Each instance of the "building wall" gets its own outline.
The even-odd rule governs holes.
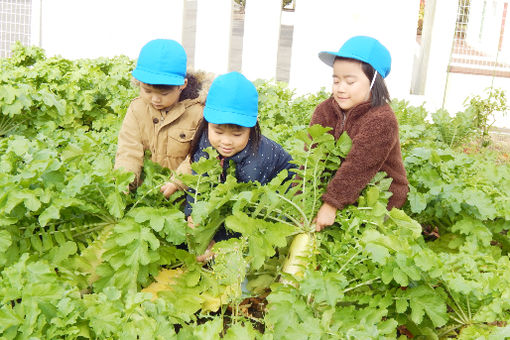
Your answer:
[[[48,55],[60,55],[68,59],[108,57],[122,54],[136,59],[141,46],[153,38],[172,38],[184,44],[192,66],[220,74],[233,69],[232,65],[253,80],[257,78],[276,79],[278,68],[288,69],[285,80],[299,94],[316,92],[322,87],[331,88],[331,68],[319,61],[317,54],[324,50],[336,51],[346,39],[353,35],[372,35],[388,47],[392,55],[392,70],[386,80],[391,96],[398,99],[405,99],[417,105],[425,103],[431,111],[442,107],[451,112],[461,111],[463,101],[475,91],[479,93],[492,83],[506,91],[510,97],[509,78],[448,73],[453,35],[457,17],[458,0],[426,0],[423,36],[417,39],[416,33],[420,0],[367,0],[349,1],[327,0],[296,0],[295,11],[282,13],[279,6],[270,6],[270,0],[265,0],[267,8],[262,5],[263,1],[247,0],[246,13],[241,13],[231,0],[148,0],[143,2],[135,0],[32,0],[31,43],[43,47]],[[501,23],[501,13],[508,8],[508,0],[470,0],[473,6],[470,19],[473,23],[468,33],[474,46],[482,41],[486,43],[499,40],[494,36],[504,28],[498,62],[510,64],[510,20]],[[486,3],[485,19],[481,17],[480,7]],[[496,124],[510,127],[507,120],[499,120]],[[285,51],[282,45],[284,40],[291,43]],[[499,27],[487,27],[499,21]],[[14,0],[0,0],[1,5]],[[474,39],[476,34],[484,39]]]
[[[181,41],[182,27],[183,0],[149,0],[145,1],[129,0],[88,0],[84,1],[76,0],[42,0],[41,7],[40,38],[40,46],[44,48],[49,55],[60,55],[69,59],[84,58],[109,57],[122,54],[136,58],[141,47],[148,41],[155,38],[171,38]]]

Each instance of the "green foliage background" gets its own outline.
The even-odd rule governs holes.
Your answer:
[[[338,163],[338,157],[350,147],[347,138],[335,143],[321,127],[307,128],[313,108],[328,96],[326,91],[298,97],[283,84],[263,80],[256,83],[260,97],[260,119],[264,134],[285,146],[302,167],[298,179],[283,183],[284,173],[266,186],[238,183],[230,176],[222,185],[215,185],[212,174],[218,171],[216,162],[205,160],[195,165],[198,175],[182,178],[197,190],[194,217],[204,227],[190,232],[182,212],[183,197],[176,194],[166,201],[158,191],[171,173],[146,160],[143,185],[129,195],[122,193],[134,175],[112,170],[118,130],[130,100],[138,94],[129,81],[134,62],[124,57],[71,61],[56,57],[48,59],[41,49],[16,47],[11,58],[0,60],[0,335],[2,339],[323,339],[404,339],[411,334],[416,338],[502,339],[510,335],[509,241],[507,233],[510,228],[510,166],[483,149],[476,154],[464,154],[462,147],[481,128],[474,123],[471,109],[453,116],[441,111],[432,113],[398,100],[392,103],[400,124],[400,139],[411,191],[405,207],[386,212],[389,182],[379,173],[355,204],[338,213],[335,225],[314,236],[303,277],[288,285],[280,280],[282,264],[293,235],[306,231],[317,208],[318,199]],[[202,267],[191,252],[200,250],[212,231],[221,223],[244,236],[215,245],[216,260]],[[245,302],[248,296],[264,302],[261,314],[248,312]],[[304,145],[317,142],[319,147],[305,151]],[[190,252],[180,248],[185,243]]]

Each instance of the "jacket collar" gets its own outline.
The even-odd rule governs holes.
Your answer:
[[[160,125],[162,127],[171,123],[180,117],[185,112],[186,108],[186,101],[180,101],[175,104],[165,115],[161,111],[156,109],[148,103],[147,104],[151,117],[153,121],[156,119],[160,121],[164,118],[164,124]]]
[[[369,101],[361,103],[353,107],[347,111],[343,111],[335,100],[333,96],[333,95],[328,99],[330,100],[330,104],[333,109],[335,113],[339,118],[348,117],[351,119],[355,117],[360,116],[365,113],[371,108],[371,104]]]

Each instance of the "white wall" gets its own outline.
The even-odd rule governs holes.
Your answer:
[[[224,73],[228,71],[231,28],[232,8],[232,0],[197,0],[197,27],[195,47],[195,68],[219,74]]]
[[[276,60],[275,43],[279,28],[278,23],[293,24],[294,29],[290,70],[290,87],[295,88],[298,94],[313,93],[322,87],[331,88],[331,68],[322,63],[317,56],[320,51],[327,50],[336,51],[346,39],[354,35],[371,35],[378,39],[389,49],[393,59],[391,72],[386,79],[391,97],[401,99],[408,99],[417,106],[424,101],[428,110],[436,110],[444,104],[446,109],[451,112],[462,110],[465,98],[473,94],[482,94],[489,82],[481,76],[450,74],[446,89],[446,72],[457,11],[457,0],[426,0],[426,10],[433,16],[429,20],[429,35],[421,44],[422,63],[415,68],[413,64],[417,50],[416,29],[418,18],[419,0],[359,0],[355,1],[325,0],[297,0],[295,12],[287,12],[284,17],[274,5],[265,17],[262,2],[257,0],[248,0],[247,11],[252,11],[245,14],[243,70],[251,78],[276,78],[275,64]],[[123,54],[135,59],[141,47],[148,41],[155,38],[170,38],[182,42],[184,2],[193,0],[149,0],[145,1],[125,0],[34,0],[33,41],[45,49],[48,55],[60,55],[69,59],[82,58],[108,57]],[[232,0],[197,0],[197,18],[195,48],[195,67],[220,74],[227,71],[232,13]],[[503,50],[500,54],[499,60],[510,64],[510,13],[507,13]],[[413,68],[422,72],[422,96],[410,95]],[[496,78],[494,85],[505,90],[510,102],[510,86],[508,78]],[[500,13],[504,0],[488,0],[487,3]],[[496,125],[510,127],[509,118],[501,118]],[[472,0],[474,6],[484,0]],[[485,23],[491,24],[490,17]],[[261,50],[257,56],[257,46]]]
[[[331,68],[321,62],[316,55],[321,51],[337,51],[348,38],[355,35],[369,35],[376,38],[389,49],[392,57],[392,69],[386,80],[391,95],[397,97],[409,94],[411,83],[414,50],[416,38],[416,30],[418,19],[419,0],[367,0],[349,1],[327,0],[303,1],[296,1],[294,36],[292,52],[290,85],[297,88],[302,92],[314,92],[322,86],[331,87]]]
[[[246,11],[244,23],[243,48],[242,55],[242,72],[248,79],[253,80],[258,78],[265,79],[276,78],[277,62],[277,57],[278,50],[281,19],[281,2],[273,0],[246,0]]]
[[[182,22],[183,0],[148,0],[144,1],[130,0],[89,0],[85,1],[67,0],[43,0],[41,8],[41,20],[40,39],[41,47],[45,49],[48,55],[59,55],[71,59],[82,58],[109,57],[122,54],[137,59],[140,48],[148,41],[157,38],[167,38],[181,41],[182,33]]]
[[[501,89],[506,91],[507,104],[510,104],[510,78],[502,78],[504,77],[493,78],[489,76],[479,75],[473,75],[458,73],[449,73],[446,94],[445,105],[445,109],[452,114],[461,111],[465,111],[464,101],[469,97],[477,95],[483,99],[487,99],[487,94],[486,89],[492,86],[497,89]],[[498,127],[505,127],[510,128],[510,110],[505,116],[501,113],[496,113],[496,122],[494,125]],[[458,90],[462,90],[461,94]]]

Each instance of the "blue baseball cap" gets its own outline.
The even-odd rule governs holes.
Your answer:
[[[369,64],[384,78],[388,75],[391,69],[391,55],[384,45],[374,38],[366,36],[355,36],[346,41],[341,47],[338,52],[324,51],[319,53],[319,58],[325,63],[330,66],[332,66],[336,57],[348,58],[362,61]]]
[[[231,72],[219,76],[215,78],[210,87],[203,112],[204,117],[207,122],[215,124],[233,124],[245,127],[252,127],[256,125],[258,113],[258,95],[255,85],[239,72]]]
[[[139,54],[136,67],[132,73],[134,78],[146,84],[163,85],[183,85],[187,69],[187,55],[182,45],[175,40],[163,39],[156,39],[149,42],[143,46]]]

